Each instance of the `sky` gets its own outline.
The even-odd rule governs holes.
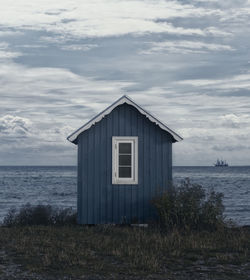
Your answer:
[[[0,165],[76,165],[77,147],[66,140],[66,137],[125,93],[185,139],[173,145],[173,165],[211,165],[219,158],[226,159],[230,165],[250,165],[250,0],[230,0],[224,1],[210,0],[176,1],[150,0],[63,0],[59,1],[39,0],[34,1],[26,0],[0,0]]]

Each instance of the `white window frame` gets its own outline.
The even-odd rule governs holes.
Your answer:
[[[138,184],[138,137],[136,136],[113,136],[112,139],[112,184]],[[119,143],[130,143],[132,144],[131,149],[132,162],[131,169],[131,174],[132,174],[131,178],[120,178],[119,175],[119,154],[118,147]]]

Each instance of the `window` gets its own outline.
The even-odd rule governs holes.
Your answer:
[[[127,137],[112,137],[112,184],[138,184],[138,137]]]

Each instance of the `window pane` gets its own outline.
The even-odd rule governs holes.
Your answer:
[[[119,167],[119,177],[122,178],[131,178],[131,167]]]
[[[131,143],[119,143],[119,154],[131,154]]]
[[[119,155],[119,166],[131,166],[131,155]]]

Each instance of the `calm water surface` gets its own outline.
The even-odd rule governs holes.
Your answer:
[[[61,207],[69,207],[76,208],[76,197],[77,193],[76,189],[77,177],[76,167],[56,167],[23,166],[19,167],[0,167],[0,222],[11,207],[19,207],[25,203],[38,204],[49,204]],[[174,182],[178,183],[186,178],[190,178],[191,182],[198,183],[205,187],[208,190],[212,188],[224,194],[224,204],[226,208],[225,214],[234,220],[239,224],[244,225],[250,225],[250,166],[244,167],[226,167],[174,167],[173,172]]]

